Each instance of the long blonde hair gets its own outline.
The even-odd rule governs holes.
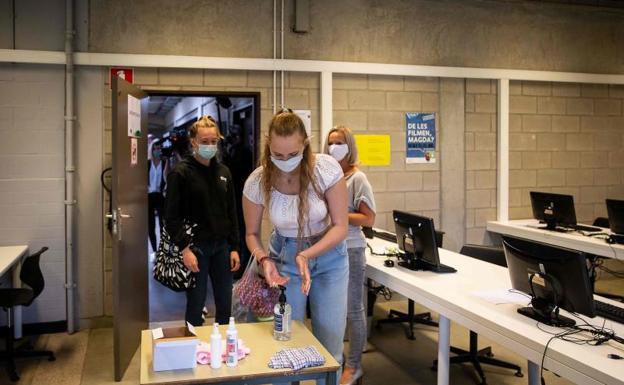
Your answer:
[[[271,160],[270,144],[273,136],[287,137],[296,134],[300,135],[304,142],[303,158],[300,164],[299,184],[298,223],[298,252],[301,248],[301,242],[304,232],[304,225],[309,229],[309,218],[308,214],[309,208],[308,196],[310,184],[319,198],[324,202],[324,196],[318,184],[314,170],[315,168],[315,161],[303,121],[295,113],[288,111],[284,111],[276,114],[269,123],[269,130],[265,144],[261,162],[263,169],[261,180],[261,185],[264,195],[265,207],[268,208],[270,202],[272,190],[277,178],[277,168]]]

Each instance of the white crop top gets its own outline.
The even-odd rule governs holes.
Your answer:
[[[298,195],[284,194],[272,188],[269,206],[269,217],[272,224],[279,234],[286,237],[296,237],[298,232],[298,207],[299,199]],[[343,177],[342,169],[334,158],[325,154],[315,154],[315,174],[320,189],[324,193]],[[308,193],[309,205],[309,229],[304,225],[304,236],[314,235],[323,231],[329,224],[328,208],[322,198],[319,198],[310,184]],[[260,184],[263,170],[262,165],[253,171],[245,182],[243,193],[245,197],[255,204],[264,205],[264,195]]]

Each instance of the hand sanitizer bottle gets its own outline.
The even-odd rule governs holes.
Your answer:
[[[229,326],[226,332],[226,365],[229,367],[233,367],[237,366],[238,360],[238,341],[237,330],[236,330],[234,317],[230,317],[229,322]]]
[[[286,287],[280,285],[279,288],[281,291],[278,302],[274,308],[274,329],[273,334],[275,339],[281,341],[285,341],[290,340],[291,336],[291,321],[292,309],[290,304],[286,303],[286,297],[285,293]]]
[[[217,369],[221,367],[221,339],[221,335],[218,328],[218,323],[214,323],[213,331],[211,335],[211,357],[210,364],[213,369]]]

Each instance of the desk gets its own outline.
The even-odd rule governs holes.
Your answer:
[[[140,385],[187,384],[206,384],[210,383],[229,384],[263,384],[277,382],[294,382],[313,379],[326,379],[326,385],[335,385],[337,381],[337,370],[341,367],[338,363],[312,334],[301,322],[293,321],[292,326],[292,337],[290,341],[275,341],[272,335],[273,322],[237,324],[238,335],[251,350],[251,354],[239,362],[238,366],[233,368],[227,367],[224,363],[220,369],[213,369],[208,365],[199,365],[194,369],[154,372],[152,368],[152,337],[150,329],[142,331],[141,344]],[[272,369],[268,367],[269,358],[283,348],[310,346],[316,347],[326,360],[325,366],[306,368],[296,372],[290,369]],[[195,327],[198,337],[203,341],[209,341],[213,326]],[[228,325],[221,325],[220,332],[224,337]]]
[[[487,230],[492,232],[540,242],[585,252],[592,254],[614,259],[624,260],[624,245],[614,244],[609,244],[603,239],[585,236],[577,232],[563,233],[535,228],[539,224],[537,220],[533,219],[527,219],[523,220],[497,221],[491,221],[487,222]],[[609,229],[604,229],[606,233],[610,233]]]
[[[12,270],[12,287],[21,287],[20,270],[22,258],[28,254],[28,246],[21,245],[19,246],[4,246],[0,247],[0,276],[3,276],[8,270]],[[15,338],[21,338],[22,334],[22,315],[21,306],[15,306],[13,312],[13,316],[14,334]]]
[[[450,320],[496,342],[529,361],[529,384],[539,384],[539,366],[545,346],[551,335],[537,329],[535,321],[516,313],[519,305],[511,304],[494,305],[472,294],[476,291],[511,288],[509,276],[505,268],[439,248],[441,263],[455,267],[458,271],[452,274],[439,274],[422,271],[412,271],[402,267],[384,267],[384,257],[367,255],[367,276],[372,279],[438,313],[440,317],[438,356],[438,385],[449,385]],[[609,352],[624,355],[624,346],[612,341],[597,347],[583,346],[557,340],[549,345],[544,365],[548,369],[578,384],[589,385],[607,384],[624,385],[624,366],[606,357]],[[378,239],[373,239],[368,242],[377,253],[394,244]],[[624,335],[624,326],[607,320],[605,325],[615,330],[618,335]],[[594,324],[602,324],[603,319],[598,317],[590,320]]]

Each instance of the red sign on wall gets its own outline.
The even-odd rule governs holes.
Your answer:
[[[112,67],[110,68],[109,77],[109,84],[111,89],[112,87],[112,80],[114,76],[120,77],[130,83],[133,83],[133,69],[131,68],[126,68]]]

